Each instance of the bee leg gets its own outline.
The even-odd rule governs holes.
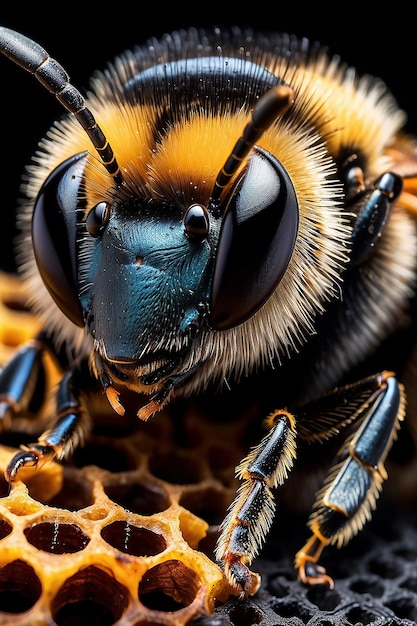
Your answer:
[[[351,265],[359,265],[363,263],[373,251],[374,247],[386,225],[392,204],[400,194],[402,189],[402,180],[398,175],[388,172],[378,178],[374,183],[373,188],[370,194],[365,194],[361,199],[356,202],[356,211],[358,211],[358,215],[355,222],[352,234],[352,248],[350,258]]]
[[[0,430],[10,428],[13,417],[28,411],[38,411],[44,399],[46,391],[45,371],[42,360],[42,354],[45,346],[37,340],[33,340],[18,350],[11,359],[3,368],[0,373]]]
[[[57,410],[58,418],[54,426],[43,433],[36,442],[25,447],[13,457],[5,472],[5,477],[8,482],[12,482],[16,479],[18,471],[22,466],[36,467],[45,462],[55,458],[62,459],[83,440],[86,433],[90,428],[90,417],[78,396],[76,378],[79,370],[68,370],[62,379],[58,389],[57,404]]]
[[[273,520],[275,509],[273,497],[270,489],[284,482],[292,466],[295,455],[296,441],[294,417],[285,411],[276,411],[267,418],[266,423],[270,430],[258,445],[254,447],[236,469],[236,476],[243,481],[223,523],[220,527],[220,534],[216,550],[216,559],[224,565],[225,574],[231,584],[241,590],[243,596],[250,591],[253,584],[253,577],[246,564],[250,564],[258,553],[265,539]]]
[[[404,401],[402,389],[393,375],[389,372],[384,372],[375,377],[379,384],[376,392],[374,391],[358,410],[360,422],[358,430],[345,443],[339,451],[337,463],[330,471],[322,489],[317,494],[315,505],[309,521],[309,527],[313,534],[301,550],[296,554],[295,563],[301,581],[310,584],[327,584],[333,588],[333,581],[326,573],[325,569],[318,564],[318,560],[325,546],[331,544],[344,545],[358,532],[370,518],[377,501],[383,482],[387,477],[384,461],[394,439],[404,412]],[[355,421],[358,416],[351,416]]]

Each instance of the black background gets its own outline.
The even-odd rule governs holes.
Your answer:
[[[20,31],[36,40],[67,69],[74,84],[82,91],[88,87],[89,78],[95,69],[102,69],[106,63],[125,49],[144,42],[149,37],[186,26],[248,26],[265,31],[284,31],[320,41],[362,73],[370,73],[379,76],[389,85],[401,107],[407,111],[409,118],[407,129],[417,135],[417,117],[415,89],[417,64],[416,30],[413,23],[413,16],[394,4],[385,12],[381,9],[368,11],[365,4],[353,5],[345,2],[337,12],[311,2],[308,9],[295,0],[285,7],[280,3],[253,3],[244,10],[242,3],[172,3],[168,6],[158,2],[146,3],[146,16],[140,3],[133,4],[114,2],[107,6],[86,2],[69,4],[55,3],[51,9],[40,3],[30,3],[36,8],[24,9],[17,1],[0,11],[0,23]],[[15,232],[13,227],[21,173],[34,151],[39,140],[63,110],[53,96],[45,91],[34,78],[1,56],[0,61],[0,201],[1,218],[0,239],[0,264],[7,269],[14,269],[12,242]]]

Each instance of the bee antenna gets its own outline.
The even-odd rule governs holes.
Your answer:
[[[267,91],[260,98],[252,111],[251,118],[244,128],[242,135],[238,140],[216,179],[211,197],[211,201],[214,205],[218,205],[220,195],[240,166],[243,160],[261,136],[274,122],[279,117],[285,114],[294,101],[294,94],[292,88],[281,82]]]
[[[72,85],[65,69],[42,48],[39,44],[19,33],[5,27],[0,27],[0,51],[10,59],[36,77],[40,83],[50,91],[67,110],[73,114],[88,136],[101,159],[105,168],[118,186],[122,184],[122,176],[116,158],[110,145],[103,132],[97,123],[92,113],[87,107],[84,99],[80,92]]]

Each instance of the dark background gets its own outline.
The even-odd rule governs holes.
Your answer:
[[[16,2],[0,11],[0,23],[20,31],[38,41],[66,68],[74,84],[82,91],[88,86],[89,77],[95,69],[101,69],[120,52],[154,35],[158,36],[167,31],[188,26],[225,26],[230,25],[249,26],[265,31],[284,31],[321,41],[350,64],[355,65],[361,73],[372,73],[385,80],[394,93],[399,103],[409,114],[408,131],[417,134],[417,117],[415,89],[417,62],[416,35],[412,17],[393,4],[386,13],[365,10],[365,5],[342,5],[336,14],[314,3],[307,11],[299,2],[271,4],[254,3],[244,12],[242,3],[172,3],[168,6],[158,2],[148,3],[146,17],[139,4],[133,4],[134,9],[129,9],[126,3],[113,2],[105,10],[102,2],[99,6],[88,2],[56,5],[53,11],[40,3],[27,11]],[[38,141],[63,110],[52,95],[46,92],[35,79],[0,55],[0,183],[1,195],[0,264],[7,269],[14,269],[12,246],[16,200],[19,194],[19,180],[24,167],[35,150]]]

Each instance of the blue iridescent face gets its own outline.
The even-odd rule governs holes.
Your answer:
[[[82,301],[88,313],[89,330],[97,341],[105,338],[106,356],[113,360],[141,359],[146,353],[175,351],[190,334],[190,329],[197,324],[203,313],[203,305],[208,299],[209,281],[208,270],[212,257],[212,250],[208,240],[194,241],[185,234],[183,221],[179,215],[171,216],[169,208],[150,206],[137,212],[133,219],[126,207],[115,208],[100,238],[96,241],[89,271],[89,289],[83,294]]]

